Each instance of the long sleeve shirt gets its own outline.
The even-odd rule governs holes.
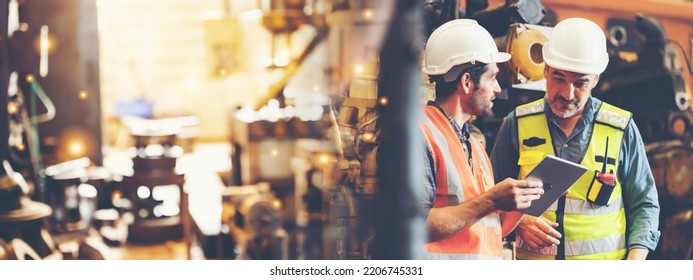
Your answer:
[[[627,249],[638,248],[644,248],[654,251],[659,240],[659,214],[660,210],[656,185],[647,158],[642,139],[635,123],[631,118],[625,130],[619,156],[619,167],[617,174],[622,186],[624,206],[626,212],[627,232]],[[557,118],[549,108],[549,104],[545,103],[545,113],[556,156],[579,164],[588,147],[593,129],[593,123],[602,102],[596,98],[590,97],[586,104],[581,118],[576,125],[571,135],[566,136],[557,122]],[[497,135],[491,158],[495,176],[497,182],[509,177],[518,178],[519,171],[518,159],[519,155],[517,119],[513,111],[506,116]]]

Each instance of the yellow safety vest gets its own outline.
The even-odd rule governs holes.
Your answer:
[[[616,184],[606,206],[600,206],[592,203],[601,184],[594,180],[596,172],[602,170],[604,161],[608,161],[606,170],[617,173],[619,155],[624,131],[631,117],[631,113],[603,102],[594,123],[592,135],[586,151],[580,163],[589,169],[572,187],[565,200],[565,205],[562,214],[557,201],[541,216],[555,222],[557,217],[562,215],[565,259],[623,259],[626,255],[626,218],[623,205],[621,185],[616,175]],[[518,164],[520,168],[519,178],[523,178],[547,155],[555,155],[547,120],[544,111],[544,98],[534,102],[520,106],[515,111],[518,124],[519,155]],[[517,259],[554,259],[557,251],[555,246],[538,249],[531,248],[517,235]],[[607,136],[609,137],[608,155],[604,156]]]

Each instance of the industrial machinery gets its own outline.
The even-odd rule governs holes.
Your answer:
[[[52,207],[53,211],[50,222],[51,230],[56,233],[62,233],[72,231],[86,231],[91,225],[93,212],[97,209],[97,190],[94,186],[87,184],[88,176],[87,168],[92,163],[87,157],[78,159],[50,166],[46,168],[46,195],[48,204]]]
[[[664,27],[653,16],[639,15],[633,20],[613,18],[606,23],[609,36],[610,63],[593,95],[635,113],[633,117],[639,128],[644,141],[648,143],[677,139],[690,140],[690,129],[693,122],[693,113],[691,109],[690,97],[686,91],[682,61],[690,63],[687,58],[681,58],[674,42],[670,40]]]
[[[282,72],[282,78],[270,87],[268,95],[253,108],[239,108],[230,115],[231,168],[223,194],[224,213],[219,230],[205,231],[202,216],[192,215],[195,238],[209,258],[292,259],[367,259],[371,257],[368,248],[373,239],[372,212],[377,192],[375,149],[377,145],[377,53],[392,5],[389,1],[270,1],[263,8],[263,24],[273,35],[274,40],[282,40],[299,28],[309,26],[315,30],[315,35],[299,56],[284,63],[276,59],[270,68]],[[315,65],[310,58],[326,54],[328,61],[318,60],[318,75],[322,75],[322,81],[316,82],[315,77],[300,73],[304,64]],[[308,88],[305,79],[310,76]],[[380,104],[388,104],[384,98]]]
[[[136,243],[159,243],[169,240],[181,238],[183,234],[182,211],[183,198],[184,174],[176,168],[178,158],[183,155],[183,148],[177,145],[176,138],[182,128],[196,123],[196,117],[186,117],[150,120],[133,117],[124,122],[129,127],[133,145],[129,151],[132,161],[132,173],[124,176],[120,188],[124,198],[131,202],[131,209],[127,209],[127,213],[133,217],[128,229],[128,241]]]
[[[39,259],[47,257],[57,251],[57,248],[53,242],[52,238],[44,224],[44,218],[50,216],[52,212],[51,207],[44,203],[32,201],[28,196],[26,183],[20,175],[12,170],[7,168],[8,164],[5,165],[0,176],[0,240],[14,247],[12,250],[4,249],[7,251],[13,251],[14,258],[24,259],[26,255],[27,259]]]

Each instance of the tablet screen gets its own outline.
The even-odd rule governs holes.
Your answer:
[[[554,203],[557,199],[561,197],[564,192],[587,171],[586,167],[548,154],[525,178],[533,178],[543,182],[545,192],[539,199],[532,201],[530,208],[519,210],[524,213],[535,216],[539,216]]]

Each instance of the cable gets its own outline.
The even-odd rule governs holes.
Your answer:
[[[55,114],[55,106],[45,94],[35,79],[31,79],[31,88],[34,93],[43,103],[47,110],[46,114],[37,117],[34,95],[30,95],[29,102],[29,114],[23,116],[23,124],[26,130],[27,143],[30,145],[29,149],[33,172],[32,176],[33,176],[35,184],[35,188],[39,194],[39,201],[46,201],[47,197],[45,191],[45,173],[42,167],[42,163],[41,159],[38,126],[39,121],[44,119],[51,120]]]
[[[46,122],[54,119],[56,112],[56,108],[51,100],[43,90],[38,82],[34,78],[30,84],[32,90],[43,104],[47,111],[45,114],[39,115],[33,115],[37,112],[33,111],[32,113],[31,120],[32,124],[36,124]],[[34,106],[33,101],[31,106]]]

